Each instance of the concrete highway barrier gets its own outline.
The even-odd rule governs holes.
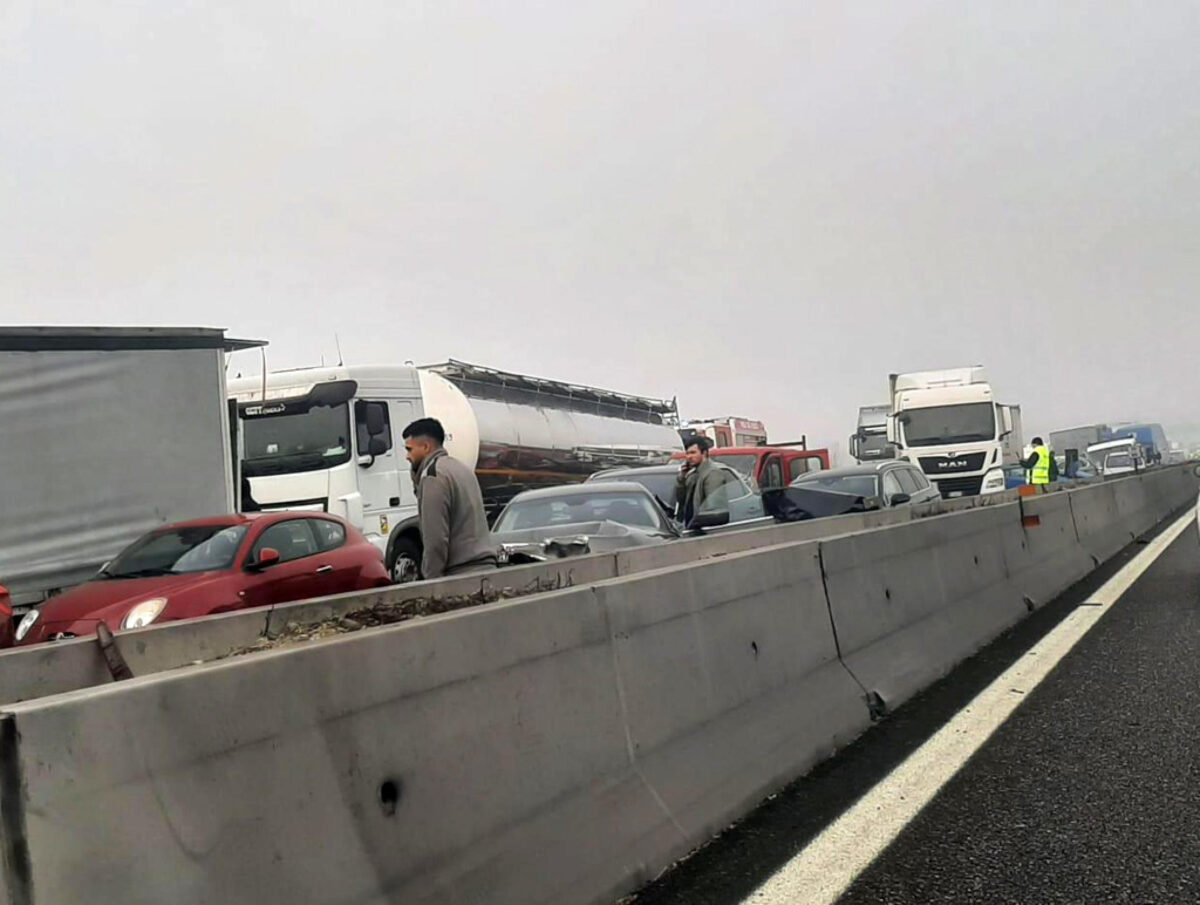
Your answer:
[[[292,623],[308,623],[336,617],[378,604],[391,605],[420,598],[443,598],[501,589],[559,588],[786,543],[859,531],[930,516],[945,511],[960,511],[985,505],[984,498],[968,498],[915,507],[842,516],[808,522],[732,530],[663,545],[502,569],[484,578],[472,576],[409,584],[371,591],[336,596],[159,625],[117,634],[121,650],[135,675],[144,675],[222,657],[276,634]],[[111,682],[109,671],[93,639],[76,639],[0,652],[0,703],[22,701]]]
[[[860,690],[839,662],[822,587],[816,543],[779,547],[538,596],[318,643],[138,679],[6,708],[4,795],[11,901],[25,903],[90,901],[255,903],[336,902],[487,903],[607,902],[698,845],[754,803],[860,732],[870,721]]]
[[[1004,548],[1004,556],[1009,578],[1017,595],[1029,605],[1036,607],[1051,601],[1069,587],[1086,576],[1097,564],[1080,543],[1072,510],[1071,496],[1065,492],[1024,498],[1020,502],[1020,519],[1012,519],[1001,532]]]
[[[93,686],[0,707],[0,830],[4,867],[0,904],[33,905],[79,901],[273,903],[609,903],[653,876],[915,693],[1149,527],[1161,515],[1195,501],[1197,481],[1189,470],[1171,469],[1017,501],[1011,498],[868,528],[806,540],[811,524],[760,529],[759,539],[786,540],[730,553],[733,534],[700,539],[707,558],[620,575],[619,556],[568,560],[574,586],[423,619],[155,673],[114,684],[97,684],[75,642],[7,654],[0,659],[50,657]],[[332,599],[121,635],[122,649],[146,666],[237,643],[268,625],[345,613],[353,601]],[[431,593],[411,585],[379,594]]]
[[[829,603],[843,661],[867,691],[889,710],[898,706],[1027,613],[1022,597],[1009,581],[1001,534],[1017,520],[1016,504],[938,517],[822,541],[821,551]]]

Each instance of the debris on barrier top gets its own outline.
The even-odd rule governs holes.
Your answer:
[[[490,588],[484,583],[479,592],[461,595],[413,598],[393,603],[382,602],[312,622],[288,622],[283,628],[261,638],[253,644],[233,650],[213,659],[223,659],[331,637],[361,630],[396,624],[417,618],[465,609],[569,586],[561,581],[535,581],[522,588]]]

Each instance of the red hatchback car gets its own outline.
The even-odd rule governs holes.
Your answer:
[[[360,532],[336,516],[319,513],[282,512],[247,515],[234,515],[176,524],[152,531],[133,543],[86,583],[49,600],[25,615],[15,633],[19,645],[93,634],[101,620],[114,630],[137,628],[156,623],[390,585],[381,554]]]

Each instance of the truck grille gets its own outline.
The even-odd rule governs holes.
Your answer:
[[[944,498],[978,495],[981,491],[983,476],[978,475],[960,478],[947,478],[937,479],[935,483]]]
[[[952,474],[978,471],[983,468],[987,452],[978,452],[956,456],[935,456],[919,457],[919,464],[928,477],[935,479],[944,474]]]

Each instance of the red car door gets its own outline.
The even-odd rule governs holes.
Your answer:
[[[374,548],[367,542],[349,537],[345,525],[332,518],[313,517],[308,520],[317,542],[319,553],[316,559],[319,595],[323,596],[358,590],[362,585],[360,578],[363,567],[367,562],[367,556],[378,555]]]
[[[311,598],[322,595],[322,577],[319,546],[308,519],[301,517],[274,523],[266,527],[253,542],[244,572],[244,585],[239,595],[245,607],[257,607]],[[255,570],[252,564],[257,561],[262,550],[268,547],[279,552],[279,561],[261,570]]]

